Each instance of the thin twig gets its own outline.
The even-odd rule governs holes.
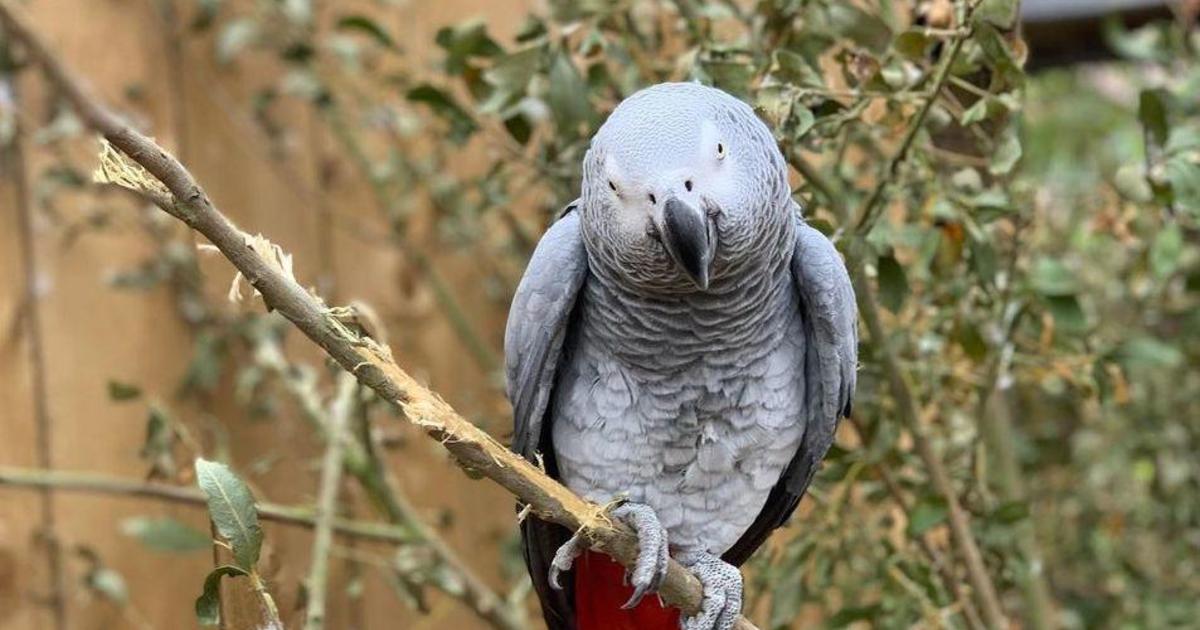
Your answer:
[[[50,469],[54,464],[52,441],[54,430],[53,418],[49,410],[46,364],[39,292],[40,273],[34,241],[33,214],[24,151],[24,128],[18,117],[11,139],[0,155],[1,172],[7,172],[13,187],[14,207],[19,231],[18,238],[24,283],[21,307],[28,345],[28,357],[31,374],[31,401],[34,415],[36,459],[40,467]],[[56,524],[56,510],[53,490],[47,488],[41,493],[40,510],[40,535],[46,551],[50,582],[47,602],[52,611],[55,628],[65,630],[68,626],[66,599],[66,581],[64,564]],[[9,84],[16,103],[19,99],[15,77],[6,73],[0,80]]]
[[[206,507],[207,499],[199,489],[153,482],[145,482],[101,474],[6,467],[0,467],[0,486],[20,488],[52,488],[62,491],[144,498],[179,504]],[[333,518],[332,530],[340,536],[407,546],[421,541],[409,528],[390,524]],[[256,506],[260,518],[267,521],[312,529],[316,526],[316,518],[311,509],[259,501]]]
[[[960,53],[972,31],[968,28],[957,33],[935,74],[932,83],[917,113],[911,120],[900,145],[890,159],[864,204],[854,228],[858,234],[867,234],[873,226],[883,205],[885,189],[896,178],[900,165],[907,159],[908,152],[948,79],[954,62]],[[974,0],[968,6],[963,24],[970,24],[972,15],[981,0]]]
[[[900,146],[890,160],[863,206],[845,254],[862,317],[866,323],[871,340],[878,349],[878,358],[903,421],[911,433],[917,453],[924,463],[935,489],[947,502],[952,540],[967,570],[968,579],[979,601],[984,621],[990,629],[1006,627],[1006,622],[993,581],[987,572],[964,510],[942,462],[920,422],[914,396],[892,347],[888,342],[881,321],[875,289],[866,276],[862,238],[870,231],[882,204],[885,189],[894,179],[925,119],[945,84],[953,63],[970,33],[964,30],[953,42],[937,71],[920,110],[910,122]],[[814,168],[806,174],[845,226],[853,219],[847,206]],[[976,0],[968,5],[963,23],[967,25],[980,1]]]
[[[983,630],[984,626],[975,605],[961,592],[960,581],[942,555],[933,545],[925,534],[916,537],[917,542],[934,566],[951,596],[960,604],[966,625],[973,630]],[[884,462],[871,464],[883,481],[886,488],[902,511],[907,514],[912,514],[912,506],[895,476]],[[852,415],[847,423],[858,435],[860,440],[865,444],[868,437],[860,423]]]
[[[848,256],[848,264],[860,310],[877,353],[877,361],[882,367],[901,419],[912,436],[917,453],[924,462],[933,487],[947,502],[948,516],[952,537],[967,570],[968,579],[978,599],[985,622],[989,628],[1003,628],[1007,625],[994,584],[987,572],[983,559],[970,527],[967,513],[962,507],[956,491],[944,466],[922,424],[913,394],[893,349],[885,334],[875,293],[865,273],[865,266],[859,256]]]
[[[390,353],[372,341],[354,336],[332,317],[323,302],[247,245],[247,235],[220,212],[194,178],[171,154],[131,127],[89,95],[29,26],[23,10],[11,0],[0,0],[0,19],[30,51],[34,62],[41,66],[50,82],[75,110],[81,120],[160,180],[176,198],[178,213],[171,213],[208,238],[261,294],[265,303],[288,319],[361,382],[398,407],[404,416],[444,446],[463,469],[491,479],[509,491],[541,518],[577,531],[592,547],[611,556],[626,567],[635,566],[638,555],[637,537],[628,527],[605,518],[602,507],[581,498],[467,420],[440,397],[415,380],[391,359]],[[658,595],[667,603],[692,616],[699,611],[704,591],[698,579],[673,559]],[[740,630],[756,628],[750,621],[740,617],[734,627]]]
[[[438,534],[426,525],[388,474],[371,441],[371,432],[365,428],[360,436],[349,436],[343,447],[343,464],[347,472],[354,478],[378,512],[389,522],[406,528],[414,536],[414,543],[424,546],[441,570],[455,577],[462,588],[446,589],[440,582],[435,584],[449,595],[462,602],[498,630],[516,630],[524,626],[515,607],[506,603],[444,542]],[[303,417],[323,439],[328,439],[328,421],[319,396],[313,386],[315,378],[310,368],[288,363],[278,342],[258,342],[253,354],[258,365],[276,375],[299,404]]]
[[[320,630],[324,627],[330,546],[332,542],[332,526],[337,507],[337,500],[341,484],[343,451],[347,438],[347,428],[359,387],[356,380],[346,373],[339,376],[335,398],[330,408],[325,450],[322,465],[317,507],[316,526],[313,540],[311,565],[307,583],[308,597],[305,630]]]

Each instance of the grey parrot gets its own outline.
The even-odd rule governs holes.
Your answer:
[[[745,103],[719,90],[694,83],[666,83],[644,89],[622,101],[596,133],[584,158],[581,197],[567,207],[539,243],[514,296],[505,333],[506,384],[515,419],[512,448],[583,497],[612,507],[611,516],[628,524],[639,536],[639,560],[630,573],[586,546],[560,526],[529,517],[522,524],[524,555],[550,629],[649,629],[728,630],[741,611],[741,564],[792,514],[832,442],[839,418],[849,414],[856,379],[858,311],[846,268],[831,241],[806,224],[790,194],[786,164],[768,128]],[[688,567],[705,586],[701,612],[686,618],[645,595],[661,586],[669,555]]]

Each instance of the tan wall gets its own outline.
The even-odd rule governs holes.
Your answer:
[[[131,113],[166,145],[177,149],[217,203],[244,228],[265,233],[297,257],[299,278],[315,283],[319,269],[317,203],[307,192],[316,188],[314,143],[329,143],[321,134],[297,133],[298,145],[277,165],[237,110],[263,69],[246,65],[229,71],[216,68],[204,41],[184,44],[185,74],[180,81],[182,109],[173,98],[170,59],[155,0],[39,0],[28,4],[34,22],[54,48],[110,102]],[[153,251],[150,242],[131,222],[63,244],[63,225],[35,211],[33,247],[38,285],[46,288],[36,307],[44,353],[51,454],[55,468],[139,477],[146,469],[137,456],[144,434],[145,405],[111,403],[105,389],[109,378],[140,384],[151,397],[170,401],[190,353],[190,332],[176,320],[167,291],[116,291],[105,283],[111,272],[132,267]],[[212,559],[205,553],[182,556],[153,553],[119,532],[121,519],[137,515],[171,515],[206,529],[203,511],[145,501],[58,493],[53,501],[58,536],[66,555],[69,628],[137,627],[138,622],[78,587],[86,565],[71,549],[90,546],[127,580],[133,608],[148,628],[194,627],[192,604]],[[375,305],[388,319],[399,359],[466,412],[495,419],[489,429],[505,431],[507,409],[489,377],[474,366],[426,296],[402,298],[398,287],[403,270],[394,253],[335,231],[331,272],[341,301],[357,297]],[[26,278],[19,248],[17,171],[10,159],[0,170],[0,466],[38,466],[30,329],[22,300]],[[497,542],[512,532],[513,516],[510,497],[487,483],[470,481],[419,437],[391,461],[414,501],[432,516],[449,509],[455,516],[444,532],[451,543],[493,585],[500,586]],[[40,520],[37,493],[0,488],[0,630],[53,628],[53,620],[40,600],[49,590],[44,549],[35,542]],[[246,474],[268,499],[286,503],[310,502],[316,486],[311,458],[319,447],[297,421],[253,422],[229,401],[217,400],[212,411],[232,437],[234,462],[246,473],[249,463],[267,454],[282,458],[264,474]],[[495,33],[509,33],[521,19],[526,2],[446,0],[403,3],[382,18],[414,60],[433,58],[432,37],[437,27],[474,15],[485,16]],[[352,618],[371,628],[470,628],[479,625],[453,601],[435,596],[432,615],[418,618],[396,599],[377,575],[368,577],[366,598],[350,612],[340,568],[334,576],[333,627],[350,627]],[[295,621],[296,586],[307,567],[309,537],[304,531],[268,525],[268,563],[279,568],[273,579],[282,611]],[[497,348],[503,315],[485,303],[465,256],[438,257],[476,316],[485,313],[482,329]],[[365,187],[343,168],[327,198],[341,212],[375,218]],[[20,81],[22,112],[29,126],[48,110],[43,82],[27,71]],[[232,273],[222,260],[204,262],[209,289],[220,296]],[[80,220],[99,200],[75,197],[57,205],[67,221]],[[52,158],[27,140],[22,157],[30,178]],[[296,106],[283,112],[284,120],[301,132],[312,127],[310,113]],[[250,627],[254,606],[236,598],[234,627]],[[296,351],[317,357],[303,342],[292,341]],[[133,85],[144,95],[134,102],[127,95]],[[194,409],[188,421],[200,423]]]

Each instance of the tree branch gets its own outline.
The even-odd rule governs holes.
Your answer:
[[[332,527],[343,470],[343,448],[347,440],[347,429],[358,389],[356,381],[344,372],[338,380],[336,395],[330,409],[325,451],[323,458],[318,499],[315,533],[312,545],[311,564],[307,584],[308,597],[305,626],[306,630],[319,630],[324,627],[325,615],[326,587],[328,579],[329,549],[332,542]]]
[[[130,127],[90,96],[30,28],[22,10],[10,0],[0,0],[0,19],[17,40],[21,41],[52,83],[86,123],[164,184],[176,198],[178,213],[173,215],[208,238],[262,295],[267,306],[281,313],[362,383],[399,408],[407,418],[444,446],[466,470],[492,479],[530,507],[535,515],[577,531],[595,548],[606,553],[629,568],[635,564],[638,553],[636,536],[627,526],[609,521],[602,507],[582,499],[458,414],[448,403],[404,372],[390,357],[390,352],[376,343],[349,333],[331,314],[324,303],[263,258],[247,244],[247,236],[219,211],[192,176],[170,153]],[[702,600],[702,588],[697,578],[673,559],[659,594],[664,601],[688,614],[697,613]],[[750,622],[740,617],[736,627],[742,630],[755,628]]]
[[[160,483],[131,480],[118,477],[80,472],[0,467],[0,487],[51,489],[99,494],[145,498],[174,503],[207,507],[206,497],[199,489]],[[344,537],[401,545],[421,544],[421,539],[406,527],[388,524],[334,518],[330,520],[332,531]],[[310,509],[259,501],[256,505],[260,517],[267,521],[315,529],[317,520]]]
[[[882,208],[886,186],[894,180],[898,172],[899,166],[907,159],[908,152],[949,77],[954,63],[971,33],[970,27],[958,31],[934,76],[933,83],[915,116],[911,120],[899,147],[889,160],[877,183],[864,203],[854,228],[857,233],[864,235],[869,233]],[[973,0],[964,12],[963,23],[969,26],[976,7],[980,4],[981,0]]]
[[[878,354],[878,360],[882,367],[902,421],[911,434],[918,454],[925,464],[934,488],[947,502],[948,519],[953,540],[966,567],[969,581],[979,601],[988,628],[1004,628],[1008,625],[1003,613],[995,587],[987,571],[964,509],[945,469],[921,423],[919,413],[910,387],[882,326],[879,308],[874,292],[865,274],[865,266],[859,256],[848,257],[848,263],[860,310]]]
[[[518,617],[519,611],[505,602],[452,550],[438,534],[423,521],[390,477],[372,442],[372,435],[364,417],[359,435],[348,435],[343,447],[342,461],[346,471],[356,480],[373,506],[388,522],[405,527],[422,546],[428,550],[441,571],[454,576],[456,588],[448,588],[441,581],[434,581],[446,594],[462,602],[494,627],[503,630],[514,630],[525,626]],[[278,342],[259,340],[252,354],[259,366],[276,375],[299,404],[303,417],[323,439],[329,439],[328,416],[319,394],[312,385],[316,378],[307,366],[288,363]]]
[[[23,322],[27,339],[31,387],[31,401],[34,418],[36,460],[41,468],[54,468],[53,448],[54,422],[49,409],[46,357],[38,285],[40,273],[35,245],[33,206],[29,188],[29,177],[25,166],[24,143],[25,130],[18,116],[14,133],[7,145],[0,148],[0,164],[11,180],[19,233],[18,238],[24,285],[22,298]],[[44,541],[49,577],[48,603],[53,615],[56,630],[66,630],[69,626],[67,614],[66,577],[62,551],[59,544],[54,494],[50,489],[44,489],[40,498],[40,535]],[[0,79],[13,91],[15,100],[18,96],[15,76],[7,72]],[[5,48],[0,53],[10,52],[8,41],[0,43]]]

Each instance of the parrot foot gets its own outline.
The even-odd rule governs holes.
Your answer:
[[[576,558],[586,549],[586,545],[578,532],[556,550],[548,575],[550,586],[556,590],[563,590],[560,581],[560,574],[571,569]]]
[[[657,591],[665,580],[667,573],[669,558],[667,532],[662,526],[652,508],[645,504],[631,503],[623,503],[610,511],[613,517],[621,520],[635,530],[638,540],[638,556],[635,568],[631,572],[627,570],[626,577],[635,589],[632,596],[621,608],[631,609],[637,606],[648,592]]]
[[[723,561],[719,557],[703,552],[693,552],[689,554],[683,554],[677,559],[699,579],[703,587],[704,596],[700,611],[695,615],[681,620],[682,630],[730,630],[734,625],[741,612],[743,600],[743,579],[739,569]]]
[[[634,586],[634,592],[622,608],[630,609],[638,605],[647,593],[658,589],[666,577],[669,557],[666,531],[659,522],[652,508],[643,504],[625,503],[613,509],[610,514],[633,528],[638,538],[639,553],[636,567],[626,573],[626,579]],[[575,561],[588,546],[578,532],[556,550],[548,575],[550,586],[558,591],[562,589],[560,577],[563,572],[571,570]]]

